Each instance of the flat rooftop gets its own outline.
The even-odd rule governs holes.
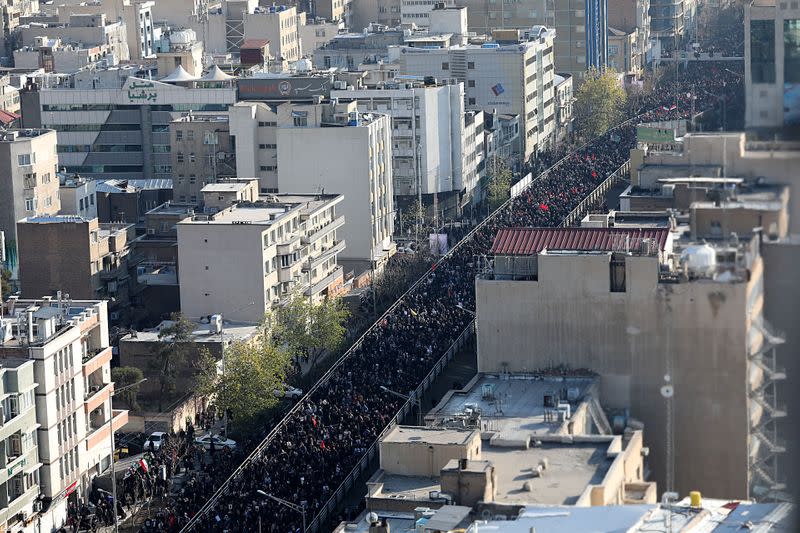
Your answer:
[[[506,504],[522,504],[573,505],[589,485],[601,484],[613,460],[613,456],[609,456],[608,449],[613,437],[609,436],[604,440],[596,443],[584,442],[570,444],[548,443],[527,449],[516,449],[483,444],[479,462],[489,461],[493,464],[497,478],[496,502]],[[422,500],[427,500],[431,491],[441,491],[439,478],[418,476],[384,475],[382,479],[383,489],[376,497]],[[534,477],[533,472],[543,458],[549,463],[542,477]],[[530,483],[526,489],[524,483]]]
[[[224,321],[221,334],[213,333],[210,328],[210,324],[197,321],[193,321],[195,327],[192,333],[194,343],[213,343],[245,341],[256,335],[258,331],[258,325],[248,323],[230,322]],[[164,321],[155,328],[128,334],[121,338],[121,342],[159,342],[159,332],[161,328],[169,326],[172,322],[170,321]]]
[[[505,377],[485,373],[469,383],[469,389],[449,392],[426,416],[427,421],[433,419],[433,426],[446,427],[453,420],[469,411],[479,410],[481,414],[481,432],[494,432],[495,439],[519,441],[527,440],[538,435],[550,435],[558,431],[561,426],[560,422],[546,420],[546,411],[551,410],[544,407],[544,395],[549,394],[560,394],[565,390],[570,390],[576,399],[572,404],[573,409],[597,381],[595,376],[567,377],[537,377],[533,375],[513,375]],[[492,391],[491,396],[487,395],[488,390]]]
[[[301,213],[311,213],[340,201],[344,196],[335,194],[321,195],[312,194],[302,195],[281,194],[260,196],[258,201],[252,202],[240,202],[233,205],[212,215],[206,214],[200,214],[190,219],[183,220],[179,224],[254,224],[269,225],[280,221],[282,215],[297,209]]]
[[[225,182],[211,183],[204,186],[201,190],[201,192],[233,192],[240,191],[244,189],[250,185],[250,182],[238,181],[233,182]]]
[[[462,429],[446,429],[415,426],[395,426],[386,436],[381,439],[381,442],[394,443],[412,443],[423,442],[431,444],[448,445],[463,445],[468,443],[473,437],[474,431]]]

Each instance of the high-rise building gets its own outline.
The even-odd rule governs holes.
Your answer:
[[[60,211],[58,168],[58,163],[55,150],[56,134],[54,130],[34,129],[4,131],[0,137],[0,230],[5,233],[5,249],[6,266],[16,278],[17,254],[18,245],[16,224],[19,219],[30,216],[56,214]]]
[[[464,84],[466,109],[480,110],[518,116],[521,142],[516,146],[515,157],[527,161],[539,151],[551,147],[555,141],[554,104],[554,31],[539,27],[526,34],[514,31],[495,35],[498,41],[479,45],[458,46],[447,48],[430,48],[400,47],[398,53],[401,73],[405,74],[453,80]]]
[[[608,25],[628,33],[636,32],[636,51],[643,59],[643,65],[649,61],[650,50],[651,46],[650,39],[650,27],[651,23],[650,10],[650,0],[608,0]]]
[[[571,74],[576,88],[580,85],[587,70],[594,69],[602,70],[608,63],[608,29],[607,0],[555,0],[554,5],[555,32],[554,47],[555,62],[559,71]]]
[[[771,0],[759,0],[745,5],[745,96],[746,102],[745,127],[776,130],[786,127],[796,128],[800,123],[800,9],[796,3]]]
[[[32,362],[36,393],[29,388],[17,391],[16,402],[2,402],[10,408],[16,403],[20,419],[10,421],[15,425],[31,416],[26,413],[32,400],[35,404],[35,424],[19,427],[15,441],[19,454],[3,469],[3,474],[11,476],[13,501],[5,502],[14,507],[37,498],[49,503],[44,515],[40,514],[42,507],[35,508],[23,519],[32,532],[40,517],[42,529],[54,530],[66,525],[68,503],[88,496],[94,478],[110,466],[112,449],[110,431],[117,431],[127,423],[127,411],[112,409],[113,384],[110,367],[112,351],[109,341],[106,301],[80,301],[59,293],[59,297],[26,300],[8,299],[0,324],[0,360],[11,368],[28,369],[16,361],[23,359]],[[34,449],[39,456],[33,458]]]
[[[177,223],[177,233],[180,274],[179,278],[181,310],[187,318],[221,314],[229,320],[258,323],[265,313],[297,291],[316,302],[328,294],[334,295],[343,282],[343,270],[336,259],[346,247],[341,228],[346,222],[339,209],[343,199],[341,195],[323,194],[304,195],[266,195],[255,201],[241,201],[232,206],[212,214],[196,214]]]

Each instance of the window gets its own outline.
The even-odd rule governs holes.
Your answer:
[[[610,265],[610,292],[626,292],[626,274],[625,255],[623,254],[614,253],[611,258]]]
[[[190,163],[195,163],[196,161],[196,157],[194,153],[190,153],[188,159]]]
[[[475,63],[473,62],[468,62],[467,64],[467,68],[470,69],[475,69]]]
[[[264,165],[260,166],[260,171],[265,171],[263,172],[270,171],[276,171],[277,169],[277,167],[272,165]]]
[[[35,198],[26,198],[25,201],[26,210],[29,211],[33,211],[35,210],[37,206],[37,202]]]
[[[474,98],[469,98],[468,100],[468,104],[471,105],[476,105],[476,99]]]
[[[449,70],[449,63],[447,62],[443,62],[441,67],[443,71],[444,70]]]
[[[293,125],[297,127],[306,127],[308,124],[307,116],[293,116]]]
[[[470,88],[474,88],[475,86],[475,80],[468,80],[468,87]]]
[[[35,154],[19,154],[18,157],[18,163],[20,166],[27,165],[31,165],[34,161],[35,163]]]
[[[274,144],[259,144],[259,149],[276,149],[278,145]]]
[[[788,19],[784,21],[784,83],[800,83],[800,19]]]
[[[776,79],[775,64],[775,34],[774,21],[770,20],[751,20],[751,70],[753,83],[775,83]]]
[[[193,130],[189,130],[186,132],[186,136],[187,140],[193,140],[194,138],[194,132]]]
[[[259,121],[258,125],[260,126],[258,127],[275,127],[277,126],[277,122],[271,121]]]
[[[176,133],[176,140],[181,141],[183,138],[183,131],[181,130],[177,130]]]
[[[185,161],[184,154],[180,152],[178,152],[176,156],[176,162],[179,163],[185,163],[183,162]]]

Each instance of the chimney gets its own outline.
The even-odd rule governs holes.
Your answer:
[[[29,307],[26,311],[26,326],[27,340],[28,344],[34,343],[35,339],[33,327],[34,322],[33,317],[34,311]]]

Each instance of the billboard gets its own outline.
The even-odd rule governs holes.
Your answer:
[[[329,97],[332,86],[331,77],[309,76],[303,77],[279,78],[250,78],[238,80],[238,99],[243,100],[312,100],[314,96]]]

